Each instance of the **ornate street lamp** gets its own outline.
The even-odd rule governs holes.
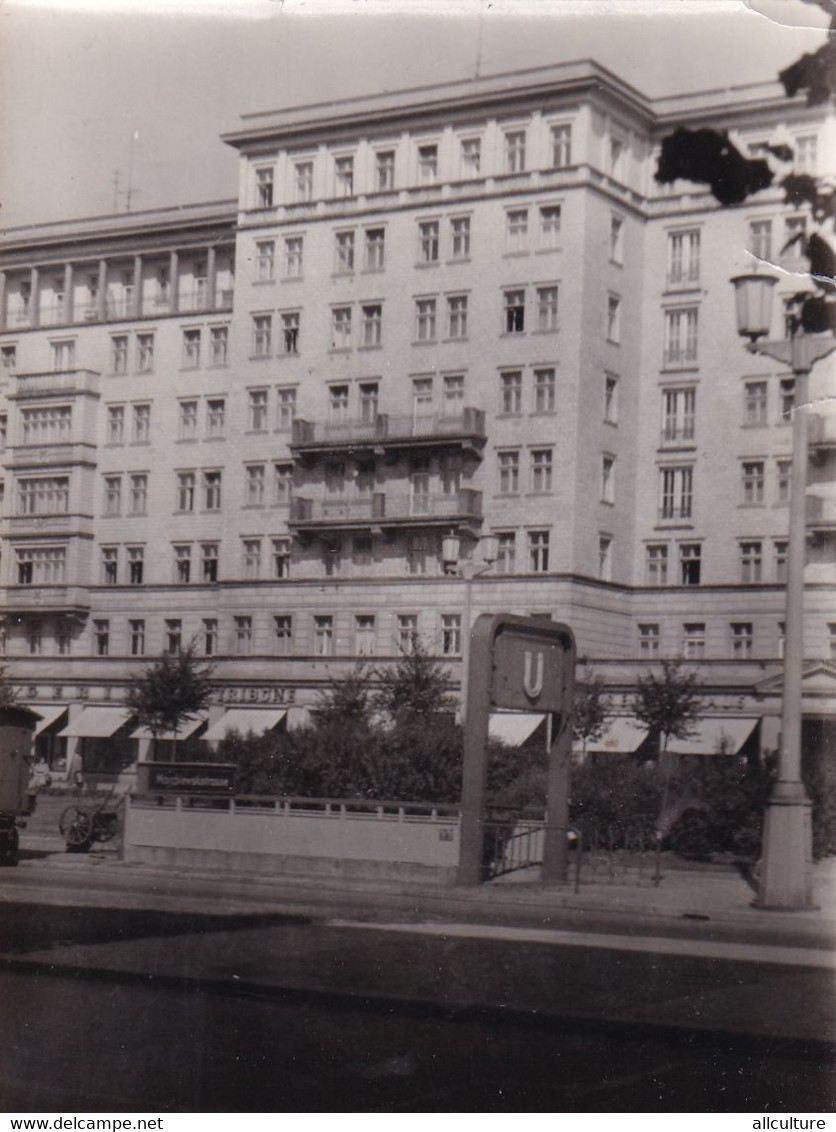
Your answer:
[[[476,545],[481,548],[482,566],[477,566],[472,557],[460,561],[461,545],[461,537],[455,534],[451,534],[442,538],[442,558],[445,572],[461,578],[464,583],[464,602],[462,620],[462,652],[460,706],[459,717],[461,724],[465,726],[466,718],[467,688],[470,662],[470,643],[472,612],[472,594],[473,580],[489,571],[498,557],[498,538],[493,535],[486,535],[477,539]]]
[[[833,335],[821,336],[797,332],[789,339],[760,341],[769,332],[773,289],[778,280],[771,275],[752,273],[734,277],[738,332],[749,340],[748,351],[789,365],[795,377],[792,442],[791,491],[790,495],[781,734],[778,775],[765,816],[760,884],[755,906],[797,911],[813,907],[811,866],[812,860],[812,834],[810,804],[801,779],[801,684],[803,660],[803,607],[806,524],[805,506],[808,451],[808,377],[815,362],[836,350]]]

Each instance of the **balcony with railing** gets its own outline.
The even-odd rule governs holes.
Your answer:
[[[12,585],[0,588],[0,611],[7,613],[17,612],[24,613],[64,614],[72,613],[87,614],[92,606],[87,587],[65,584],[40,584],[38,585]]]
[[[485,412],[474,408],[464,408],[461,413],[453,415],[395,416],[380,413],[368,421],[312,422],[301,419],[294,420],[290,448],[299,452],[331,452],[347,448],[377,450],[454,445],[475,450],[482,447],[486,441]]]
[[[482,493],[471,489],[460,489],[451,493],[420,494],[394,491],[375,492],[367,496],[338,496],[322,499],[293,497],[288,525],[296,530],[337,529],[382,529],[386,527],[428,527],[454,523],[479,524],[482,520]]]
[[[836,496],[825,496],[808,494],[806,498],[806,518],[808,531],[813,534],[822,536],[836,534]]]
[[[836,450],[836,413],[824,414],[813,413],[808,418],[808,441],[811,457],[816,463]]]
[[[68,441],[43,444],[23,444],[7,448],[5,452],[5,463],[15,468],[36,467],[73,464],[88,462],[95,462],[95,446],[90,443]]]
[[[99,372],[84,369],[69,369],[34,373],[20,373],[16,375],[15,388],[6,395],[11,400],[17,400],[55,396],[67,396],[81,394],[99,395]]]

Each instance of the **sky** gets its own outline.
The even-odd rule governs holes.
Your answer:
[[[219,134],[236,128],[243,113],[471,77],[479,66],[481,75],[593,57],[650,96],[776,79],[778,70],[824,42],[826,19],[817,7],[799,0],[1,0],[0,11],[0,224],[2,228],[124,211],[129,180],[132,210],[233,198],[237,193],[236,152],[219,140]]]

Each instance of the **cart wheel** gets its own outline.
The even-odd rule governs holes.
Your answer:
[[[19,840],[17,830],[13,828],[7,832],[0,845],[0,866],[14,867],[18,864],[19,858]]]
[[[93,818],[91,813],[86,809],[73,805],[63,811],[59,820],[59,829],[65,840],[68,850],[81,848],[89,845],[92,838],[93,826]]]

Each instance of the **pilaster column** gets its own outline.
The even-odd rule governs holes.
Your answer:
[[[64,286],[63,309],[61,313],[61,321],[69,325],[73,320],[73,264],[69,262],[64,265]]]
[[[134,257],[133,276],[134,292],[133,299],[133,306],[132,317],[141,317],[142,313],[142,264],[143,262],[141,254]]]
[[[98,284],[97,307],[97,315],[100,320],[104,320],[107,316],[107,260],[101,259],[98,266]]]
[[[37,267],[33,266],[30,271],[30,294],[29,317],[30,326],[35,327],[40,326],[40,306],[39,283],[39,272]]]
[[[214,245],[210,245],[207,250],[207,310],[213,310],[217,307],[216,280],[216,250]]]
[[[169,280],[170,308],[173,314],[179,310],[179,258],[178,251],[175,249],[170,251],[169,264]]]

